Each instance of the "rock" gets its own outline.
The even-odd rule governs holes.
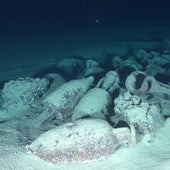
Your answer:
[[[103,89],[98,88],[94,88],[90,90],[84,95],[76,106],[73,113],[72,120],[75,120],[85,116],[89,116],[95,118],[105,118],[105,114],[107,114],[107,108],[111,106],[112,100],[110,94]]]

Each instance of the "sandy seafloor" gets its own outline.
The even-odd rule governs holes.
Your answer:
[[[52,36],[39,38],[35,39],[31,37],[25,40],[15,38],[9,42],[7,37],[6,39],[6,43],[2,44],[1,49],[1,58],[3,59],[0,63],[0,80],[2,81],[9,80],[24,76],[31,76],[41,69],[54,65],[64,57],[72,55],[79,55],[90,58],[95,57],[100,61],[105,54],[114,52],[118,54],[125,54],[129,48],[139,47],[140,48],[159,46],[162,42],[160,43],[162,37],[170,35],[169,27],[165,26],[164,27],[160,26],[160,27],[153,26],[148,28],[137,27],[129,27],[124,30],[117,29],[113,30],[94,32],[91,34],[91,38],[87,38],[83,31],[78,33],[66,34],[54,37]],[[16,143],[15,134],[14,132],[3,132],[4,127],[1,127],[0,132],[0,170],[92,170],[96,169],[101,170],[120,170],[124,169],[133,170],[170,170],[170,119],[167,119],[165,124],[156,134],[152,143],[146,144],[137,144],[128,148],[122,148],[116,151],[112,156],[105,160],[79,164],[54,164],[46,162],[31,154],[26,152],[25,146],[20,146]]]
[[[1,138],[5,136],[1,136],[0,155],[0,169],[5,170],[54,170],[58,169],[65,170],[92,170],[96,169],[101,170],[120,170],[124,169],[137,170],[144,170],[148,169],[155,170],[169,170],[170,164],[170,137],[169,133],[170,127],[170,120],[167,120],[166,124],[159,130],[155,137],[154,141],[150,144],[144,145],[146,144],[137,144],[128,148],[122,148],[117,151],[110,157],[108,159],[86,163],[76,164],[56,164],[48,163],[33,155],[25,152],[25,148],[16,146],[15,141],[11,135],[9,138]]]
[[[81,56],[87,58],[94,58],[99,61],[103,59],[107,53],[114,53],[122,55],[126,54],[129,49],[138,48],[158,47],[159,48],[162,43],[162,40],[169,35],[169,26],[164,24],[156,25],[151,25],[148,27],[144,27],[139,25],[135,26],[133,23],[125,27],[123,24],[121,28],[115,25],[115,28],[112,27],[96,29],[85,28],[80,30],[62,32],[47,34],[45,36],[41,35],[34,36],[26,35],[25,37],[19,34],[14,36],[8,36],[0,38],[0,51],[1,55],[0,70],[0,81],[4,80],[13,79],[23,76],[31,76],[37,71],[43,68],[46,68],[57,63],[64,57],[75,56],[73,55]]]

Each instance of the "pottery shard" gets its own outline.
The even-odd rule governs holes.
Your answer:
[[[72,162],[80,162],[84,161],[97,160],[106,158],[112,154],[115,150],[115,146],[117,143],[117,139],[113,135],[113,129],[106,121],[98,119],[83,119],[77,121],[73,123],[67,123],[52,130],[48,131],[35,140],[31,145],[27,146],[27,149],[36,155],[45,160],[53,163]]]
[[[94,88],[90,90],[83,96],[83,97],[76,106],[73,113],[72,120],[75,120],[80,118],[84,116],[90,116],[94,118],[104,118],[107,111],[107,108],[111,106],[112,101],[111,97],[109,93],[103,89],[99,88]]]
[[[94,79],[92,76],[87,78],[69,81],[70,82],[65,83],[58,88],[45,98],[44,103],[49,108],[50,112],[54,115],[56,115],[56,118],[63,121],[64,120],[68,118],[72,115],[74,108],[77,103],[90,87],[92,84],[94,80]]]

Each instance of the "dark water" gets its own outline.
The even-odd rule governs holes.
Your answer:
[[[11,0],[1,0],[0,5],[0,54],[1,60],[0,65],[3,69],[13,69],[13,65],[21,65],[20,67],[26,67],[27,63],[36,61],[37,60],[43,60],[44,57],[48,57],[55,56],[57,60],[62,57],[66,52],[66,55],[79,54],[81,55],[81,49],[87,50],[108,44],[114,40],[136,39],[142,37],[147,39],[148,38],[162,39],[170,34],[167,32],[169,31],[170,1],[166,0],[104,0],[51,0],[47,1],[43,0],[28,0],[24,1],[18,0],[13,1]],[[29,68],[26,72],[30,72]]]

